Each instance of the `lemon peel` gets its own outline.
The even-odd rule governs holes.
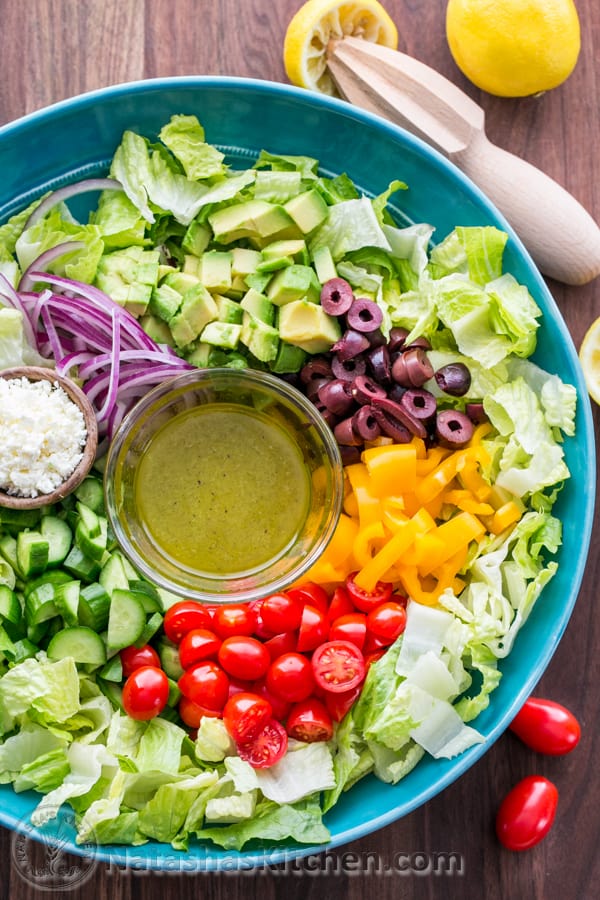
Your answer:
[[[579,357],[587,388],[590,395],[595,402],[600,404],[600,316],[591,325],[588,329],[581,344],[579,352]]]

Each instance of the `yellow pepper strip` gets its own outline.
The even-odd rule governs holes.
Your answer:
[[[359,514],[358,503],[355,495],[353,491],[349,491],[345,496],[343,502],[343,510],[346,515],[354,519],[358,519]]]
[[[432,571],[431,574],[437,579],[438,583],[450,587],[458,572],[462,569],[467,559],[468,553],[468,546],[467,544],[445,562]]]
[[[483,516],[493,515],[494,511],[494,507],[487,503],[480,502],[470,491],[458,489],[446,491],[444,495],[444,502],[452,505],[466,512],[470,512],[474,515]]]
[[[444,550],[444,544],[442,539],[434,533],[424,533],[415,536],[414,544],[410,555],[412,563],[418,567],[426,565],[432,554],[438,556],[442,554]]]
[[[415,601],[424,605],[432,606],[436,604],[441,591],[434,590],[430,591],[424,588],[419,577],[416,566],[410,565],[404,565],[398,569],[401,584],[409,597]]]
[[[350,558],[352,551],[353,543],[359,531],[358,522],[342,512],[333,535],[321,558],[325,560],[335,567],[341,566]]]
[[[358,586],[367,591],[371,591],[375,588],[376,584],[390,568],[394,566],[406,551],[412,546],[416,535],[435,528],[435,520],[422,508],[418,513],[402,526],[360,570],[355,577],[355,581]]]
[[[470,440],[468,446],[471,447],[479,445],[484,437],[485,437],[494,429],[490,422],[484,422],[476,427]]]
[[[473,540],[482,536],[486,530],[483,524],[472,514],[465,512],[461,512],[448,521],[440,525],[435,533],[443,542],[443,551],[437,554],[432,553],[426,563],[421,566],[420,571],[422,575],[428,574],[447,561],[462,548],[467,546]]]
[[[393,534],[397,533],[409,520],[410,517],[398,506],[383,500],[382,503],[382,514],[384,523],[387,529]]]
[[[444,501],[444,496],[441,492],[438,496],[433,498],[429,503],[421,503],[415,494],[405,494],[405,510],[407,514],[412,517],[421,509],[426,509],[429,514],[434,518],[440,518],[442,508]]]
[[[356,562],[360,568],[366,567],[374,556],[374,547],[387,537],[382,521],[376,521],[358,531],[352,544],[352,553]]]
[[[485,521],[487,529],[494,534],[499,534],[511,525],[516,523],[521,518],[522,510],[517,503],[513,501],[509,501],[497,510],[493,514],[489,519]]]
[[[411,444],[397,444],[368,449],[362,452],[362,458],[366,466],[369,476],[370,491],[375,495],[382,498],[391,495],[415,490],[417,479],[417,464],[416,447]]]
[[[434,470],[442,461],[452,454],[451,450],[438,446],[429,449],[423,457],[418,457],[417,466],[417,476],[422,477]]]
[[[375,496],[371,493],[367,468],[363,463],[356,463],[345,468],[345,472],[350,482],[358,507],[358,515],[361,529],[365,527],[373,522],[381,520],[381,507],[379,498]]]
[[[427,458],[428,452],[427,448],[423,439],[413,436],[411,439],[410,444],[415,447],[416,452],[417,460],[424,460]]]
[[[329,562],[321,557],[316,562],[302,577],[297,583],[299,585],[308,581],[323,585],[336,585],[344,581],[351,570],[350,566],[335,567]]]

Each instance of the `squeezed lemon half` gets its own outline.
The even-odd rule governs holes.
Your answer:
[[[579,357],[589,394],[596,403],[600,404],[600,316],[591,325],[585,335],[579,350]]]

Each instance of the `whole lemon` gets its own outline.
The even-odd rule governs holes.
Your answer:
[[[507,97],[521,97],[539,93],[557,87],[571,74],[577,61],[580,49],[580,28],[578,15],[573,0],[449,0],[446,15],[446,30],[448,43],[454,60],[463,73],[478,87],[492,94]]]

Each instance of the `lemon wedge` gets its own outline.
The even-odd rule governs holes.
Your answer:
[[[284,40],[283,61],[288,78],[295,85],[335,96],[337,92],[327,68],[326,54],[329,41],[351,35],[395,49],[398,44],[398,34],[395,24],[381,4],[375,0],[361,0],[357,2],[345,2],[341,0],[308,0],[298,11],[289,23]]]
[[[579,350],[579,357],[589,394],[596,403],[600,404],[600,316],[591,325],[585,335]]]

